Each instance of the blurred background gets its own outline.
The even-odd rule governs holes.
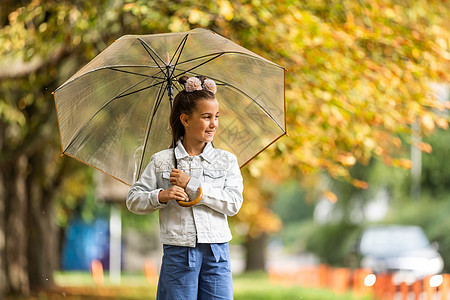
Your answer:
[[[448,234],[450,203],[450,133],[448,129],[450,99],[450,3],[446,1],[373,0],[357,1],[284,1],[256,0],[172,1],[116,0],[81,1],[1,0],[0,9],[0,296],[29,297],[46,290],[67,284],[72,272],[93,273],[93,262],[99,262],[111,284],[124,285],[123,275],[158,271],[161,254],[157,214],[138,216],[127,211],[124,202],[128,187],[73,159],[61,155],[58,127],[52,92],[80,68],[122,35],[184,31],[198,27],[208,28],[286,68],[286,96],[288,136],[282,138],[242,169],[245,184],[244,204],[238,215],[230,219],[234,238],[231,243],[232,268],[236,276],[253,271],[292,270],[308,265],[326,264],[335,267],[404,270],[411,272],[410,261],[390,267],[387,260],[393,255],[369,252],[379,246],[370,242],[381,240],[381,225],[397,225],[418,238],[408,251],[428,249],[428,254],[412,255],[428,264],[433,258],[437,266],[432,270],[418,270],[415,276],[422,277],[429,273],[450,272],[450,238]],[[400,233],[393,240],[414,241],[408,233]],[[240,295],[237,281],[236,298],[251,299]],[[392,245],[387,236],[385,245]]]

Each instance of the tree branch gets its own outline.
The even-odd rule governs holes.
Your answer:
[[[61,47],[61,48],[50,55],[48,60],[44,60],[41,56],[36,56],[31,60],[27,62],[23,61],[16,61],[10,64],[5,65],[0,67],[0,80],[5,79],[9,79],[20,78],[25,77],[47,66],[52,65],[57,63],[68,54],[68,52],[65,47]]]

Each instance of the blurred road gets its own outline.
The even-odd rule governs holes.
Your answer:
[[[123,262],[122,264],[124,271],[141,271],[146,259],[150,259],[159,269],[161,263],[162,251],[162,247],[158,238],[150,239],[144,239],[141,235],[131,231],[124,234],[124,241]],[[314,255],[308,254],[289,254],[285,252],[280,242],[270,242],[266,250],[267,258],[266,269],[275,268],[278,270],[297,270],[301,267],[314,265],[318,264],[318,260]],[[245,250],[244,246],[231,244],[230,249],[231,264],[233,274],[237,274],[242,273],[245,269]]]
[[[301,267],[313,265],[318,265],[318,259],[314,255],[310,254],[287,254],[281,246],[269,245],[266,251],[267,259],[267,264],[266,266],[267,270],[274,268],[278,270],[282,270],[291,271],[297,270]],[[230,247],[232,270],[233,274],[237,274],[242,273],[245,269],[245,247],[238,245],[232,245]]]

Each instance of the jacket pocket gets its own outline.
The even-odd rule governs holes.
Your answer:
[[[214,257],[216,262],[228,262],[229,260],[229,245],[226,241],[226,243],[211,243],[210,246]]]
[[[170,178],[170,172],[162,172],[162,178],[165,179],[169,180]]]
[[[206,183],[210,183],[215,187],[219,187],[223,188],[224,186],[225,181],[226,177],[226,170],[206,169],[204,169],[204,179]]]
[[[168,189],[171,185],[169,181],[170,177],[170,171],[161,171],[163,172],[159,172],[157,177],[158,183],[158,188]]]

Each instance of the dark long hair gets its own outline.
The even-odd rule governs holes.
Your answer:
[[[183,113],[189,116],[196,110],[199,100],[215,100],[215,95],[211,92],[203,89],[189,92],[183,89],[174,98],[172,110],[170,116],[170,124],[172,132],[172,139],[173,137],[172,147],[176,146],[175,144],[185,133],[184,125],[181,122],[180,117],[182,113]],[[189,77],[183,76],[178,79],[178,81],[183,87]],[[205,78],[200,76],[199,79],[203,82]]]

